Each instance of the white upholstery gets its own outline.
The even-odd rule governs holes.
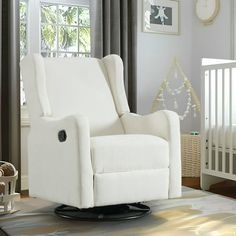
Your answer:
[[[42,111],[41,115],[48,116],[48,114],[52,112],[54,117],[62,117],[73,114],[82,114],[87,116],[89,120],[91,136],[99,135],[120,134],[124,133],[122,125],[119,119],[108,82],[106,80],[106,72],[102,61],[94,58],[84,58],[83,60],[76,58],[69,58],[65,60],[62,58],[48,58],[44,59],[38,55],[33,55],[33,60],[35,65],[29,70],[35,70],[36,78],[35,83],[36,91],[35,95],[38,95]],[[26,94],[28,89],[26,85]],[[27,84],[28,81],[24,82]]]
[[[146,201],[181,196],[181,171],[179,118],[174,112],[162,111],[145,116],[140,116],[130,113],[125,93],[123,77],[123,65],[121,59],[113,54],[102,59],[86,58],[43,58],[39,55],[28,55],[21,63],[21,70],[25,88],[28,108],[30,115],[31,128],[28,143],[30,195],[39,197],[56,202],[83,208],[105,205]],[[61,129],[65,131],[67,138],[62,143],[58,139],[58,133]]]
[[[112,205],[126,203],[133,203],[143,201],[149,201],[159,199],[168,199],[169,178],[168,177],[169,173],[169,169],[155,169],[157,170],[150,169],[152,170],[136,171],[116,173],[99,174],[95,174],[94,183],[94,201],[96,206],[108,205]]]
[[[180,131],[179,118],[177,114],[171,111],[160,111],[144,116],[140,116],[135,114],[129,113],[125,114],[122,118],[122,121],[125,128],[125,132],[132,134],[138,133],[149,134],[155,135],[163,138],[167,140],[169,144],[169,160],[170,164],[169,169],[170,170],[169,177],[169,197],[171,198],[176,197],[181,195],[181,164],[180,135]]]
[[[155,136],[149,135],[115,135],[113,136],[105,136],[95,137],[91,138],[91,154],[93,170],[95,174],[104,173],[110,173],[143,170],[160,169],[169,167],[169,151],[168,142],[161,138]]]
[[[28,149],[29,161],[28,165],[29,169],[29,188],[31,196],[41,197],[52,201],[85,208],[92,207],[94,202],[93,195],[93,172],[91,164],[90,153],[89,123],[87,118],[81,115],[75,116],[71,115],[62,119],[50,118],[41,118],[36,126],[32,124],[28,140]],[[66,142],[60,143],[57,138],[58,131],[63,129],[67,131],[67,138]]]
[[[120,57],[114,56],[107,56],[102,59],[103,64],[106,69],[109,82],[110,86],[116,106],[117,112],[120,116],[130,111],[129,108],[125,93],[123,81],[123,72],[124,74],[123,67],[123,63]]]
[[[39,101],[40,101],[43,112],[43,116],[51,116],[52,114],[51,108],[48,96],[47,85],[47,79],[44,67],[44,62],[41,56],[39,55],[35,55],[34,58],[34,62],[37,66],[35,68],[35,76],[37,87],[37,92],[39,96]]]

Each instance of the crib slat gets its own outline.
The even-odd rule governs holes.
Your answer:
[[[225,69],[223,69],[222,74],[222,127],[223,131],[222,138],[222,172],[226,173],[225,165],[226,167],[225,163],[226,159],[225,151],[226,153],[225,142],[225,112],[226,114],[225,105]]]
[[[219,150],[218,138],[219,134],[218,136],[218,124],[219,126],[218,121],[218,72],[220,71],[216,70],[215,71],[215,138],[214,136],[215,142],[215,170],[218,171],[219,171],[219,155],[218,155],[219,153],[218,148]]]
[[[212,98],[211,86],[212,82],[212,70],[209,70],[209,107],[208,105],[209,113],[209,122],[208,137],[209,135],[208,142],[208,158],[209,166],[209,170],[212,170],[212,116],[211,112]]]
[[[208,128],[208,112],[206,112],[206,108],[209,106],[206,104],[208,91],[206,91],[207,89],[207,75],[209,72],[208,70],[204,70],[202,67],[201,74],[201,79],[202,77],[201,84],[202,89],[201,92],[201,102],[202,100],[201,107],[202,105],[201,110],[205,112],[201,115],[201,133],[202,137],[201,142],[201,172],[202,172],[207,169],[208,169],[208,155],[207,144],[208,136],[207,132]]]
[[[230,152],[229,157],[230,163],[229,161],[230,165],[230,174],[233,174],[233,135],[232,124],[233,126],[232,121],[232,111],[233,107],[232,100],[232,68],[230,68],[229,73],[229,121],[230,125],[229,123],[230,129]]]

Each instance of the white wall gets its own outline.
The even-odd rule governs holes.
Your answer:
[[[177,57],[182,65],[187,76],[191,77],[191,61],[192,39],[192,31],[191,33],[193,14],[192,16],[193,2],[195,1],[185,0],[180,0],[180,35],[169,35],[150,33],[144,33],[142,30],[142,0],[138,0],[138,50],[137,54],[138,65],[137,80],[138,92],[137,90],[138,98],[138,113],[145,114],[150,112],[152,102],[158,90],[161,83],[165,78],[174,57]],[[191,125],[191,120],[189,117],[185,122],[184,130],[190,129]],[[186,107],[182,107],[182,111]]]
[[[200,63],[202,57],[208,57],[224,59],[230,59],[231,53],[231,0],[221,0],[221,8],[218,16],[212,25],[204,26],[198,19],[195,14],[195,1],[187,0],[179,0],[180,4],[180,36],[145,33],[142,30],[142,0],[138,0],[138,74],[137,78],[138,94],[138,113],[144,114],[150,112],[151,105],[155,95],[158,90],[161,83],[166,76],[167,73],[174,56],[177,56],[200,99]],[[200,129],[199,117],[194,119],[190,114],[181,124],[182,132],[187,132]],[[187,102],[183,101],[179,110],[184,110]]]
[[[205,26],[195,17],[193,17],[193,23],[192,27],[193,37],[192,60],[192,84],[200,98],[201,90],[200,76],[201,70],[201,58],[207,57],[205,58],[227,59],[231,59],[233,51],[232,44],[231,46],[233,35],[231,18],[232,16],[232,0],[221,0],[221,4],[219,13],[212,25]],[[196,119],[198,120],[194,120],[192,125],[193,129],[198,130],[200,129],[200,119]]]

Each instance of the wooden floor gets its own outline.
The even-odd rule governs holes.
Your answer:
[[[22,191],[21,192],[21,198],[25,198],[29,197],[29,191],[28,190],[24,190]],[[1,235],[0,234],[0,236],[1,236]]]
[[[217,184],[212,185],[209,191],[213,193],[214,193],[230,197],[236,199],[236,181],[232,181],[228,180]],[[185,177],[183,178],[182,179],[182,184],[185,186],[197,189],[200,189],[200,178]]]
[[[183,177],[182,180],[182,185],[185,186],[197,189],[200,189],[200,178],[187,177]]]

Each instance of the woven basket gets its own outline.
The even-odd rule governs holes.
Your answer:
[[[16,182],[18,178],[18,173],[15,169],[13,165],[7,162],[1,161],[0,160],[0,165],[6,163],[11,165],[15,171],[13,172],[15,172],[14,176],[1,176],[0,179],[0,186],[1,184],[0,191],[0,214],[4,214],[11,213],[13,210],[14,212],[14,201],[20,197],[19,193],[15,193],[16,183]]]
[[[191,135],[183,134],[185,135],[181,135],[181,144],[182,164],[182,176],[185,177],[199,177],[200,175],[200,157],[201,143],[201,139],[200,135]]]

